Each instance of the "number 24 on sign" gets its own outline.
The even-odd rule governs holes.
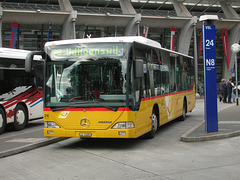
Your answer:
[[[207,39],[206,42],[206,46],[214,46],[214,41],[212,40]]]

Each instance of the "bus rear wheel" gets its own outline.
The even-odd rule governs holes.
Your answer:
[[[13,129],[19,131],[17,130],[21,130],[24,129],[28,121],[28,117],[26,109],[23,105],[19,104],[19,106],[18,104],[15,110],[14,117]]]
[[[158,117],[155,111],[156,110],[153,110],[152,115],[152,120],[151,127],[152,125],[151,131],[146,134],[146,138],[150,139],[154,138],[155,135],[158,129]]]
[[[4,131],[6,127],[6,117],[4,112],[2,108],[0,108],[0,133],[1,135]]]
[[[181,121],[184,121],[186,119],[187,107],[186,101],[184,99],[183,105],[182,116],[180,118]]]

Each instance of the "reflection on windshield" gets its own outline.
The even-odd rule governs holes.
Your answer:
[[[65,106],[81,106],[90,107],[97,106],[116,107],[125,106],[126,100],[126,90],[125,86],[126,82],[125,76],[126,72],[126,59],[101,58],[93,60],[92,59],[64,61],[54,61],[48,62],[47,72],[48,78],[46,85],[46,105],[50,107]]]

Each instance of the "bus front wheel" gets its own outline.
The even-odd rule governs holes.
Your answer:
[[[4,131],[6,127],[6,117],[4,112],[2,108],[0,108],[0,133],[1,135]]]
[[[28,117],[26,109],[23,105],[19,104],[19,106],[18,104],[15,110],[14,117],[13,129],[19,131],[17,130],[21,130],[24,129],[28,121]]]
[[[154,138],[155,135],[158,129],[158,117],[156,112],[155,111],[154,109],[152,113],[152,119],[151,117],[152,121],[151,124],[152,128],[151,126],[151,131],[146,134],[146,138],[150,139]]]

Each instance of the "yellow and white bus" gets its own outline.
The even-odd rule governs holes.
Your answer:
[[[145,135],[150,138],[153,138],[159,126],[177,118],[185,119],[186,113],[192,111],[195,106],[194,63],[192,57],[162,48],[159,43],[139,36],[134,36],[130,37],[112,37],[85,39],[65,40],[49,42],[45,43],[44,88],[44,135],[48,137],[70,137],[93,138],[135,138]],[[26,62],[31,62],[34,53],[32,53],[28,58]],[[31,63],[28,66],[28,71],[31,71]]]

